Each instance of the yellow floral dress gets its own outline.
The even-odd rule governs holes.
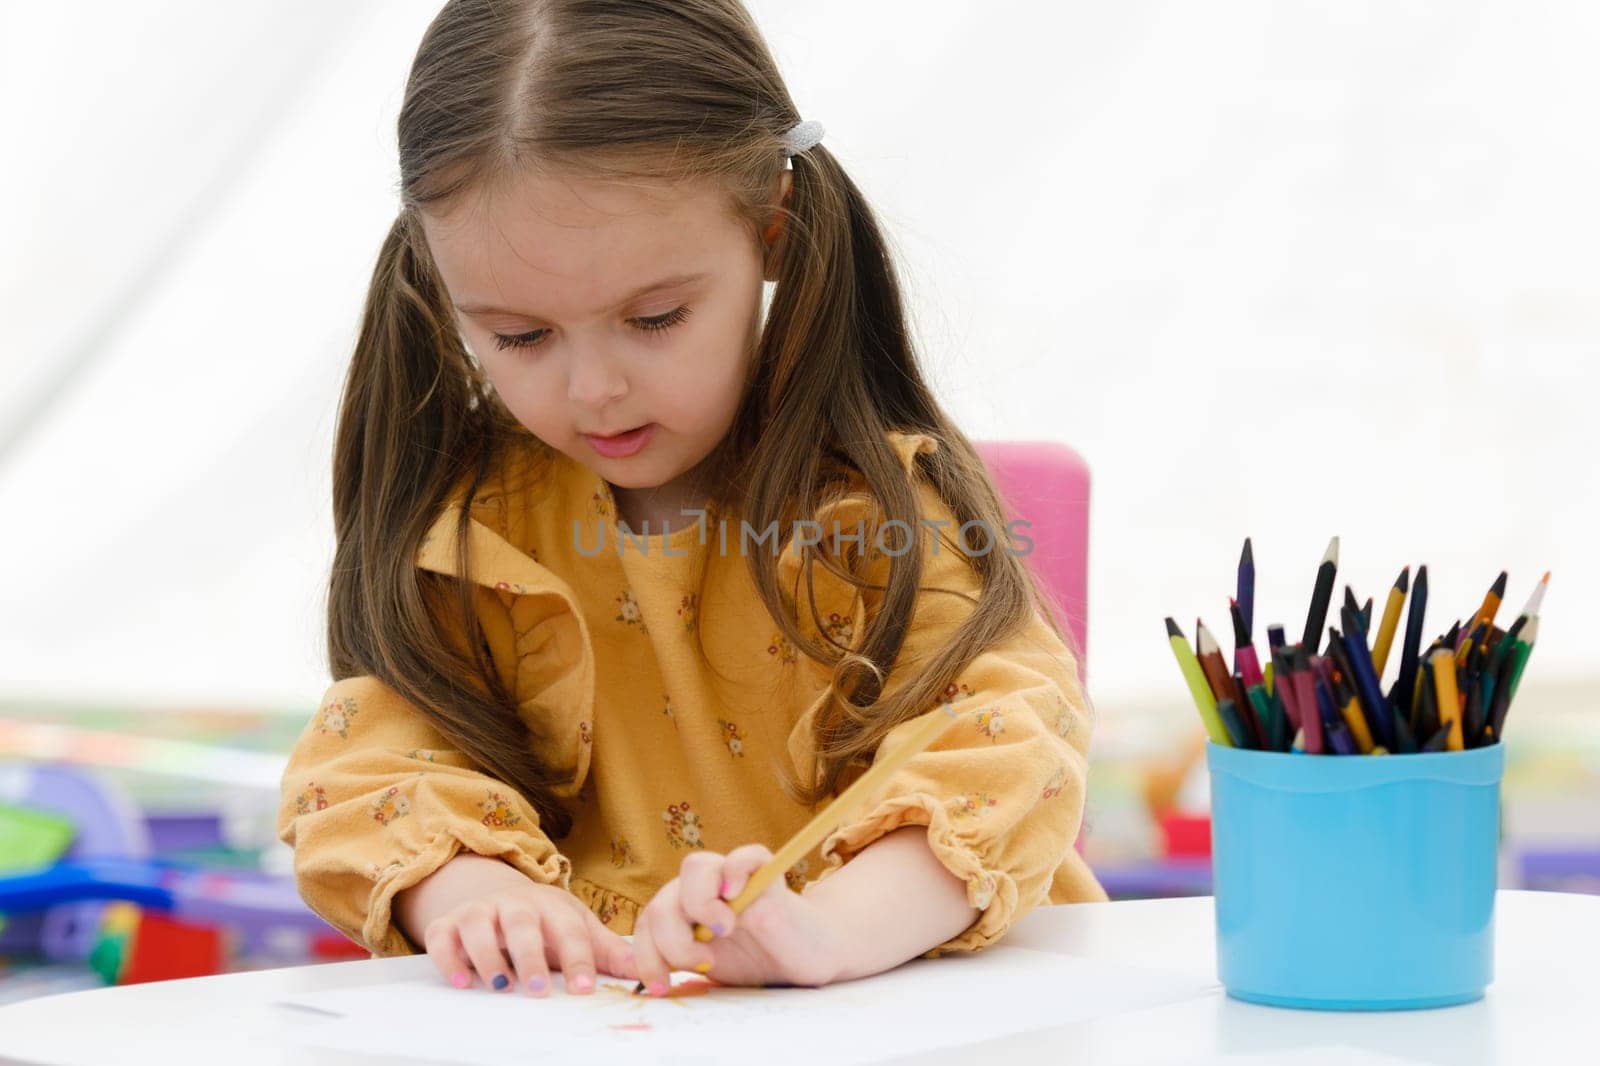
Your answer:
[[[418,551],[417,566],[473,582],[489,651],[525,716],[541,725],[543,756],[565,779],[556,791],[575,817],[570,834],[552,842],[523,796],[474,765],[389,687],[366,675],[333,683],[291,752],[283,780],[277,832],[292,847],[299,891],[313,910],[378,956],[420,951],[391,920],[392,898],[463,851],[501,858],[535,880],[572,891],[613,930],[628,935],[638,913],[695,848],[724,852],[753,841],[777,850],[816,813],[791,801],[777,785],[778,759],[804,772],[828,673],[782,638],[754,590],[742,551],[773,551],[773,541],[740,543],[744,524],[711,514],[678,520],[669,534],[620,531],[610,487],[598,474],[531,438],[469,503],[473,574],[455,573],[454,524],[461,493],[442,512]],[[794,891],[827,876],[876,839],[904,825],[926,825],[933,854],[967,884],[968,899],[981,913],[970,927],[923,957],[986,947],[1035,904],[1106,899],[1074,845],[1084,808],[1091,717],[1072,654],[1038,615],[1027,629],[979,655],[944,692],[960,719],[785,875]],[[886,692],[904,685],[905,671],[940,647],[971,607],[956,597],[924,592]],[[876,594],[861,595],[818,565],[812,569],[823,628],[847,643],[863,629]],[[978,576],[953,544],[925,537],[923,585],[979,593]],[[811,537],[855,532],[866,496],[860,493],[817,514]],[[817,637],[793,543],[779,557],[779,574],[798,597],[801,632]],[[913,475],[915,453],[938,447],[928,435],[892,433],[891,443]],[[917,477],[923,520],[954,522],[930,484]]]

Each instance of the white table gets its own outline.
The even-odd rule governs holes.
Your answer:
[[[1260,1007],[1229,999],[1218,989],[1177,1003],[898,1061],[926,1063],[1205,1063],[1303,1064],[1408,1061],[1444,1064],[1575,1062],[1600,1060],[1600,896],[1502,891],[1496,902],[1496,981],[1479,1003],[1427,1012],[1329,1013]],[[9,1061],[67,1064],[225,1062],[230,1066],[260,1063],[393,1063],[401,1060],[313,1051],[292,1042],[293,1030],[320,1016],[273,1003],[277,998],[433,972],[425,955],[280,969],[61,994],[0,1007],[0,1058]],[[1014,926],[1005,943],[1215,979],[1212,900],[1200,897],[1037,908]]]

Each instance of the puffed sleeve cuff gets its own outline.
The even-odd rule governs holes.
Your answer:
[[[379,955],[413,954],[419,951],[391,921],[394,895],[421,881],[462,851],[500,858],[537,881],[567,887],[571,867],[542,829],[538,812],[520,792],[480,770],[464,753],[454,749],[407,701],[375,677],[361,676],[336,681],[291,751],[282,780],[277,829],[280,840],[292,846],[296,886],[308,907],[345,935]]]
[[[922,954],[923,958],[935,958],[947,953],[976,951],[1000,939],[1017,916],[1019,889],[1013,875],[992,863],[977,847],[959,837],[952,823],[949,807],[927,792],[915,792],[887,798],[862,817],[836,829],[823,842],[819,854],[828,867],[817,880],[827,876],[874,841],[906,825],[927,825],[930,850],[951,873],[966,882],[968,903],[982,912],[964,932]]]
[[[378,957],[421,953],[422,947],[413,943],[392,920],[393,897],[431,875],[459,854],[471,853],[504,860],[537,883],[570,889],[571,863],[541,834],[495,832],[477,823],[460,820],[436,831],[421,848],[389,864],[382,872],[371,890],[360,941]]]

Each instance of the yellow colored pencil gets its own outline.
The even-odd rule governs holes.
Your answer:
[[[1479,622],[1485,623],[1485,633],[1492,626],[1500,605],[1503,600],[1509,574],[1503,570],[1489,589],[1477,614],[1467,625],[1468,631]]]
[[[1353,694],[1341,709],[1341,714],[1351,732],[1353,740],[1362,754],[1372,753],[1373,747],[1373,740],[1357,698]]]
[[[1185,678],[1203,722],[1206,732],[1212,741],[1222,746],[1233,746],[1217,709],[1217,701],[1197,658],[1175,621],[1169,617],[1165,621],[1171,647]]]
[[[1377,677],[1381,681],[1409,588],[1409,565],[1404,567],[1389,593],[1372,652],[1373,666]]]
[[[884,783],[911,758],[925,750],[956,718],[953,702],[947,702],[938,710],[929,712],[920,719],[903,742],[885,756],[878,756],[866,772],[790,838],[788,842],[750,878],[739,894],[727,903],[736,914],[740,913],[760,896],[768,886],[792,867],[839,825],[847,819],[866,796]],[[694,933],[696,941],[707,942],[715,936],[708,927],[696,922]],[[635,991],[643,988],[642,982]]]
[[[1449,726],[1446,742],[1447,751],[1463,751],[1463,736],[1460,700],[1456,683],[1456,668],[1454,654],[1450,649],[1441,647],[1434,652],[1431,659],[1435,683],[1440,723]]]

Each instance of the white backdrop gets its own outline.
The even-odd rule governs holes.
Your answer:
[[[1259,618],[1300,630],[1316,564],[1331,533],[1343,536],[1343,576],[1379,601],[1402,564],[1429,563],[1435,621],[1468,613],[1503,566],[1514,610],[1546,567],[1555,571],[1531,679],[1600,679],[1589,608],[1599,602],[1600,435],[1588,411],[1600,394],[1600,161],[1592,105],[1600,96],[1600,8],[1579,2],[1224,4],[752,0],[796,99],[874,202],[897,247],[919,334],[940,395],[974,437],[1055,438],[1077,446],[1094,468],[1090,666],[1100,708],[1183,696],[1161,618],[1202,615],[1221,636],[1241,538],[1255,537]],[[0,100],[8,133],[0,190],[9,215],[0,255],[0,372],[0,696],[262,704],[304,709],[326,685],[321,612],[332,543],[328,476],[335,405],[371,263],[394,210],[393,125],[408,64],[436,2],[173,2],[138,5],[10,5],[0,9]]]

